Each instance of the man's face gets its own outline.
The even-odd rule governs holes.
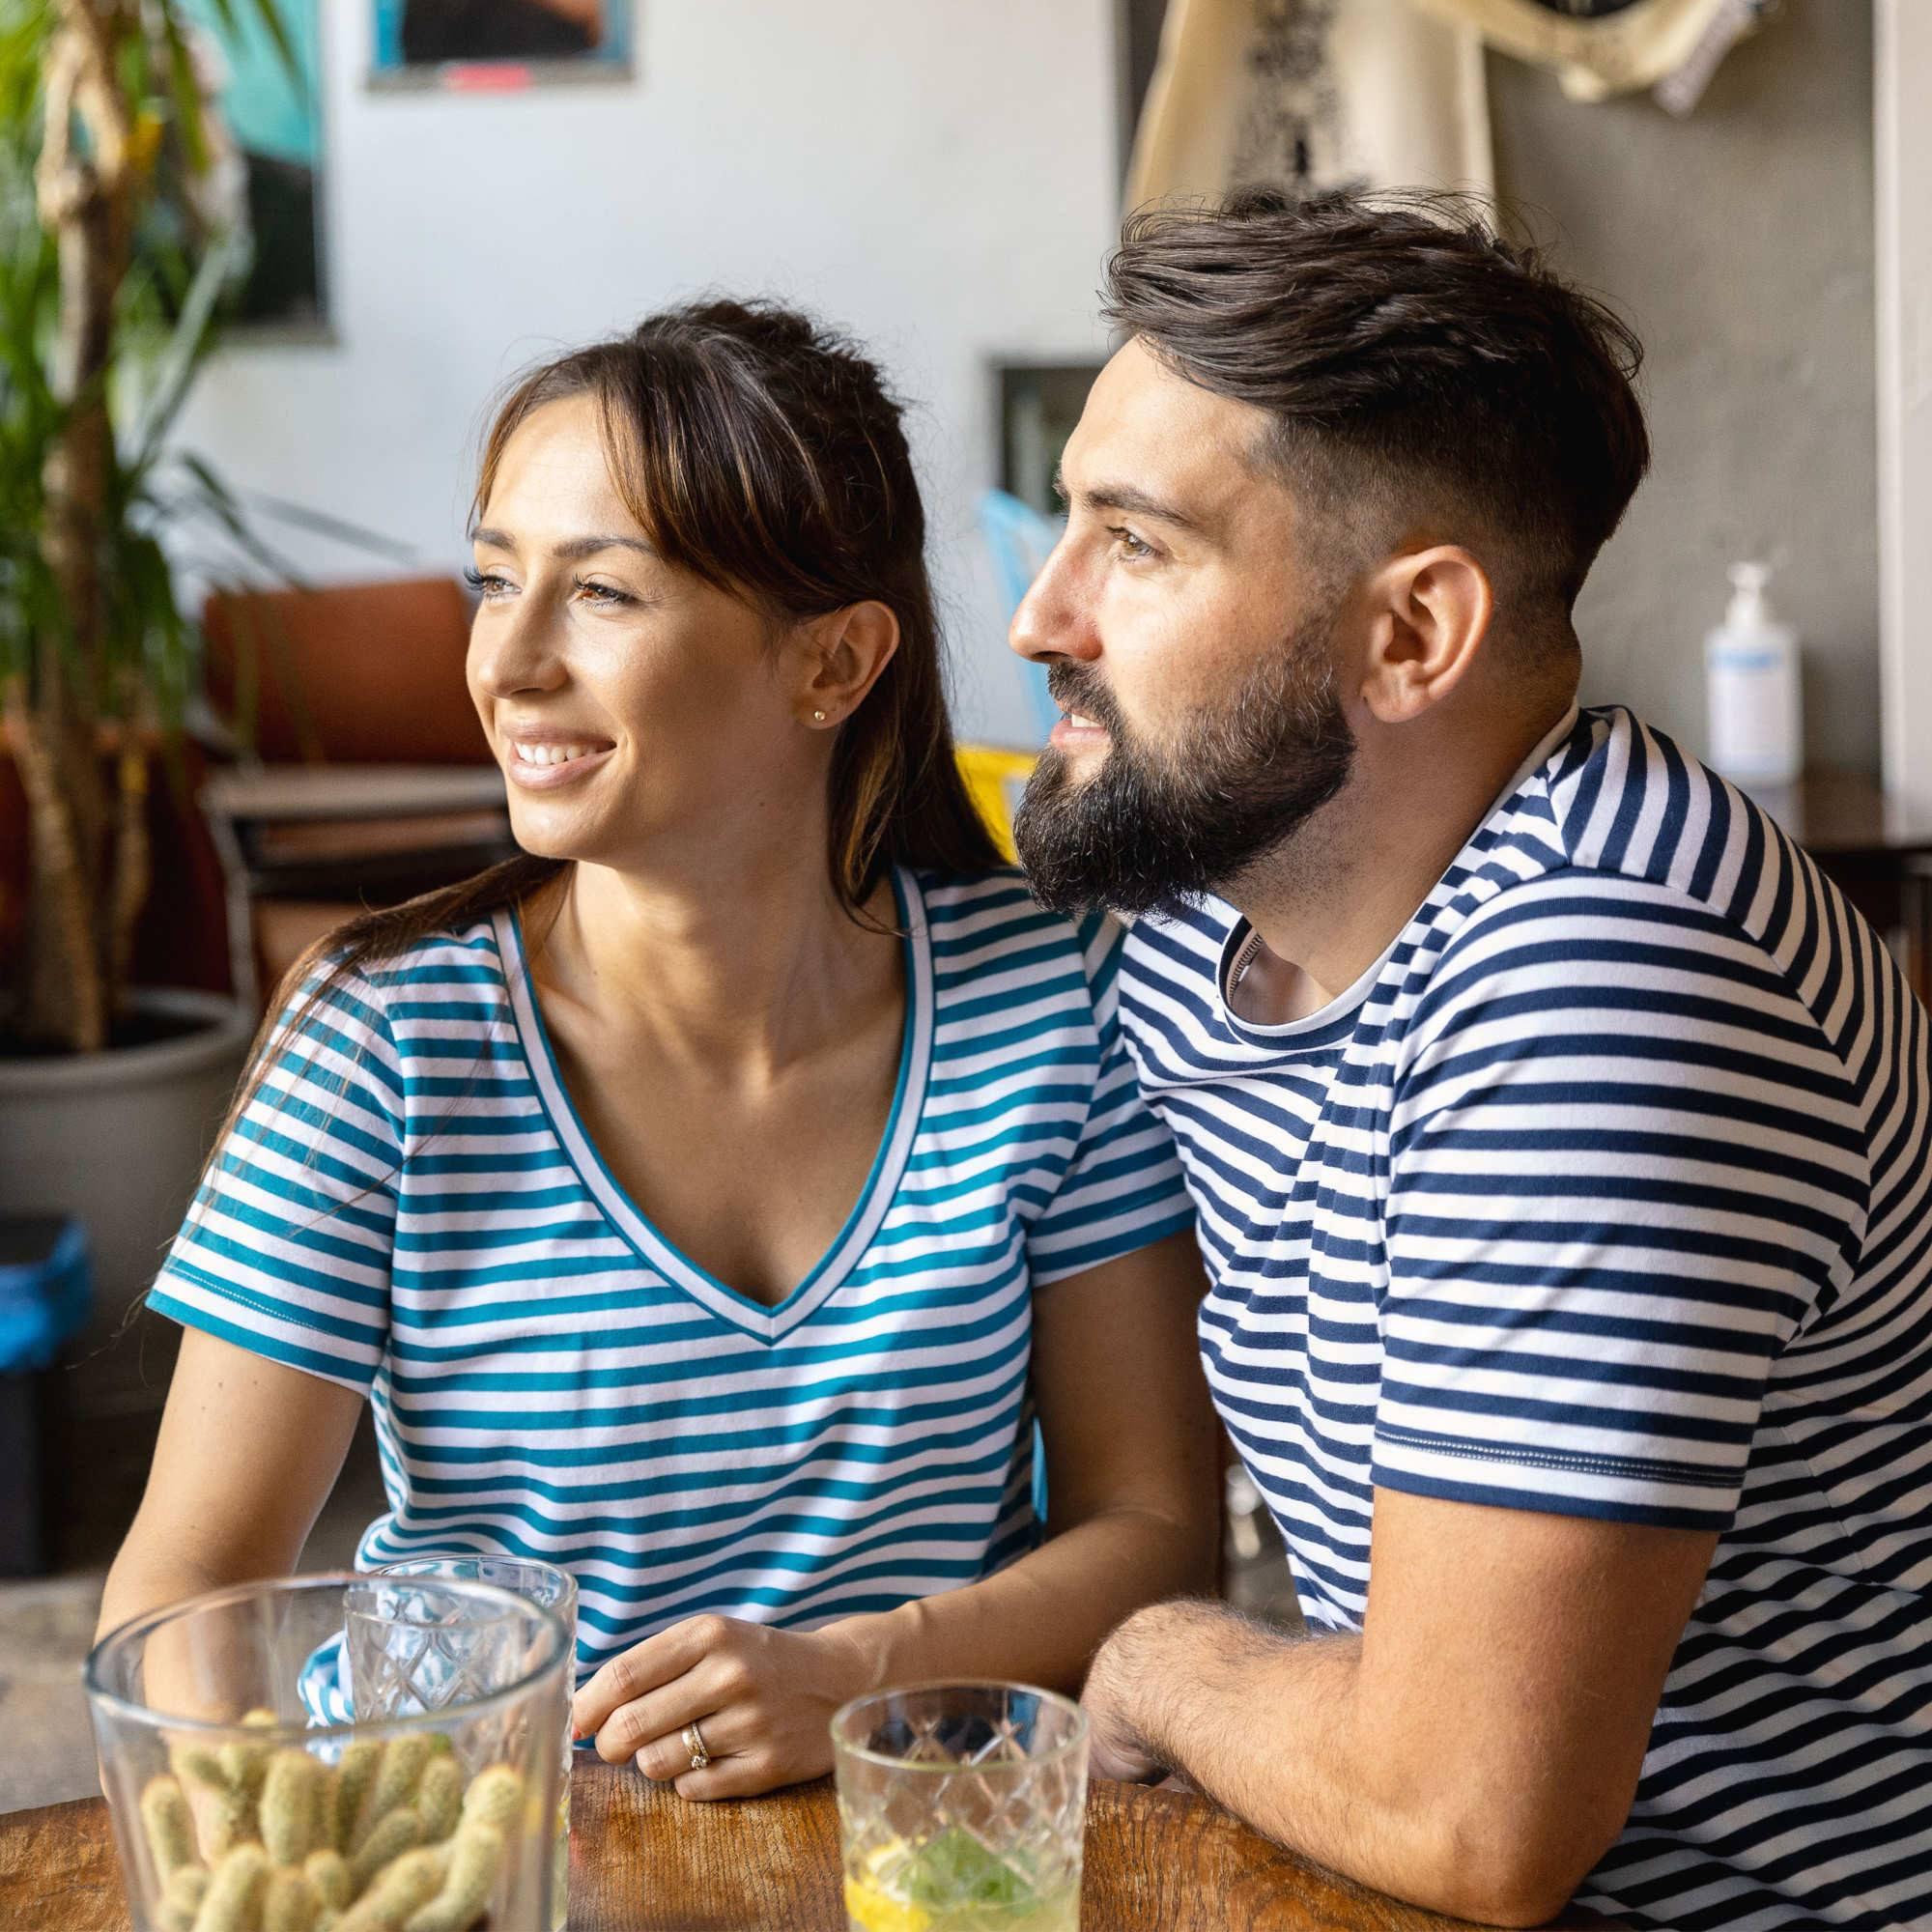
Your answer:
[[[1260,452],[1268,418],[1252,407],[1217,396],[1171,373],[1136,341],[1115,355],[1096,382],[1062,465],[1068,527],[1013,619],[1012,648],[1048,667],[1050,688],[1065,712],[1027,789],[1014,833],[1037,897],[1058,911],[1103,902],[1127,913],[1151,910],[1228,886],[1254,863],[1276,851],[1346,782],[1354,747],[1339,696],[1335,635],[1343,587],[1331,583],[1289,489],[1264,467]]]

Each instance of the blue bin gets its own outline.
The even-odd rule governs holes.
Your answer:
[[[44,1216],[0,1219],[0,1576],[38,1576],[46,1570],[48,1544],[46,1532],[44,1372],[52,1368],[65,1342],[83,1325],[91,1303],[91,1277],[85,1234],[77,1221]]]

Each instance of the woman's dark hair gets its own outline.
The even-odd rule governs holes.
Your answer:
[[[924,559],[924,517],[896,402],[858,348],[798,313],[772,303],[713,299],[662,311],[622,336],[562,355],[517,380],[498,408],[484,445],[472,512],[480,514],[511,436],[533,412],[554,401],[586,394],[596,401],[611,477],[630,512],[664,559],[745,599],[776,623],[811,618],[867,600],[889,606],[900,626],[897,649],[860,707],[838,730],[831,770],[828,867],[835,892],[855,920],[887,867],[899,864],[958,874],[999,866],[1003,859],[970,799],[956,765],[944,695],[941,638]],[[289,1030],[298,1036],[327,990],[363,967],[526,900],[567,872],[570,862],[522,854],[458,885],[353,919],[319,942],[291,969],[255,1047],[257,1068],[229,1116],[231,1127],[259,1080],[261,1053],[286,1005],[308,986]]]
[[[1463,197],[1327,192],[1296,200],[1270,189],[1242,189],[1213,210],[1154,208],[1131,215],[1107,271],[1106,316],[1188,381],[1272,416],[1268,454],[1320,516],[1334,524],[1397,523],[1418,509],[1472,518],[1508,554],[1518,594],[1526,601],[1559,600],[1566,616],[1596,555],[1615,527],[1649,465],[1648,434],[1633,383],[1642,356],[1637,337],[1601,302],[1557,278],[1535,250],[1500,240],[1481,204]]]

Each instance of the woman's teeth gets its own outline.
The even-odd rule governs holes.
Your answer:
[[[558,745],[554,744],[533,745],[520,744],[513,746],[514,756],[521,762],[537,766],[549,766],[562,764],[592,753],[600,748],[590,745]]]

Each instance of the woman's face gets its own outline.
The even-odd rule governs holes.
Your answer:
[[[469,691],[507,782],[514,835],[528,852],[628,868],[646,867],[668,837],[696,851],[756,837],[778,823],[796,836],[800,810],[824,794],[823,747],[804,724],[796,652],[774,640],[770,623],[742,601],[660,559],[624,507],[608,470],[593,399],[582,395],[546,404],[523,421],[506,444],[473,540],[480,599],[467,658]]]

